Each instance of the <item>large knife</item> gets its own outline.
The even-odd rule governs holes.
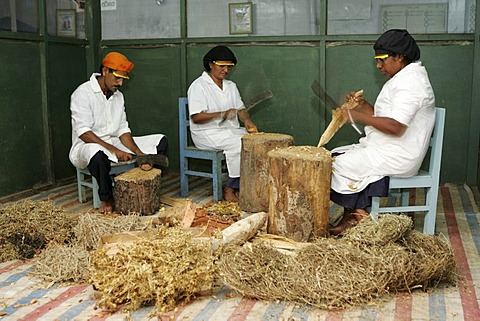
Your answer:
[[[262,92],[261,93],[253,98],[250,102],[250,103],[245,104],[246,110],[247,112],[260,103],[274,96],[271,90],[267,90]],[[223,118],[218,124],[220,127],[227,119],[227,118]]]
[[[311,85],[311,88],[315,95],[323,101],[326,106],[330,108],[330,110],[334,110],[339,106],[333,98],[328,94],[317,80],[314,80]],[[352,121],[351,122],[352,127],[356,130],[359,135],[362,135],[362,130],[358,127],[359,126]],[[350,120],[352,120],[352,119],[349,112]]]

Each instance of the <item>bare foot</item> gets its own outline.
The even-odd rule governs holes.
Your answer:
[[[334,236],[341,235],[348,229],[354,227],[359,222],[353,217],[342,221],[336,226],[328,230],[329,234]]]
[[[230,202],[239,202],[239,200],[237,196],[235,195],[235,191],[234,189],[229,187],[225,187],[223,193],[224,191],[223,196],[224,200]]]
[[[368,212],[364,209],[354,209],[356,210],[352,213],[356,220],[359,221],[366,219],[366,220],[370,219],[370,216]]]
[[[111,200],[106,201],[102,201],[99,209],[100,213],[107,214],[111,214],[113,211],[113,198],[109,199]]]

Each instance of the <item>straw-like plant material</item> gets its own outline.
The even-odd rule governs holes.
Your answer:
[[[425,234],[415,231],[410,231],[398,242],[406,247],[408,251],[414,253],[414,259],[415,269],[414,273],[416,282],[426,287],[433,286],[439,281],[444,280],[454,283],[458,277],[453,250],[447,240],[443,237],[439,237]]]
[[[239,221],[242,217],[242,211],[239,206],[239,203],[222,201],[220,201],[205,207],[204,208],[208,216],[215,220],[226,222],[230,222],[231,223]]]
[[[383,214],[385,215],[379,215],[378,221],[363,219],[355,228],[349,229],[345,231],[344,239],[354,242],[361,242],[372,245],[382,245],[396,241],[412,228],[412,219],[405,215]]]
[[[112,234],[122,232],[138,230],[144,230],[150,225],[149,222],[143,221],[138,214],[125,215],[109,216],[102,214],[95,214],[87,213],[79,217],[78,223],[73,229],[76,239],[76,244],[80,247],[88,251],[90,251],[98,248],[99,242],[103,235]]]
[[[454,282],[455,263],[450,245],[439,237],[407,231],[395,242],[396,229],[391,227],[384,234],[389,237],[379,237],[382,233],[369,228],[369,232],[355,233],[354,229],[363,229],[362,225],[371,226],[369,221],[352,228],[351,235],[357,235],[354,239],[345,237],[341,239],[327,238],[317,240],[313,243],[301,243],[296,246],[290,239],[285,245],[277,244],[282,241],[277,238],[273,243],[270,237],[257,243],[256,240],[242,247],[229,247],[224,250],[218,262],[218,269],[221,280],[226,284],[246,296],[268,300],[285,300],[304,303],[316,307],[325,308],[344,307],[366,303],[389,294],[421,287],[425,288],[444,280]],[[384,221],[391,220],[406,226],[410,226],[407,221],[388,215],[376,224],[377,228],[391,225]],[[371,236],[374,241],[364,239]]]
[[[90,278],[94,288],[98,290],[99,298],[96,303],[100,308],[112,311],[121,308],[125,311],[131,311],[137,309],[145,304],[153,304],[158,312],[166,311],[174,306],[178,301],[190,298],[197,292],[212,284],[214,273],[214,257],[210,254],[209,245],[194,239],[190,233],[177,228],[169,228],[161,226],[154,237],[127,245],[118,244],[118,252],[110,256],[106,254],[106,247],[93,252]]]
[[[40,278],[46,281],[55,283],[68,282],[83,282],[87,279],[89,264],[89,253],[84,249],[74,245],[62,245],[55,243],[50,243],[42,253],[36,257],[32,265],[34,271],[29,273],[29,274]]]
[[[2,262],[15,259],[23,259],[32,258],[37,252],[45,247],[48,242],[64,243],[69,241],[71,237],[71,229],[73,225],[73,220],[67,216],[67,212],[62,208],[54,205],[53,201],[43,201],[39,202],[29,201],[21,201],[3,206],[0,210],[0,249]],[[16,250],[12,252],[12,244]]]
[[[102,236],[109,234],[135,230],[141,230],[149,226],[149,222],[143,222],[138,214],[117,216],[86,213],[80,217],[77,224],[73,229],[74,236],[70,244],[61,244],[54,242],[45,248],[39,256],[35,257],[33,264],[33,272],[30,274],[46,281],[59,283],[70,282],[75,282],[79,283],[87,281],[88,270],[89,266],[89,251],[98,248]]]

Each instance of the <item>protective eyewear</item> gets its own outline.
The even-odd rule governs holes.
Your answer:
[[[112,70],[112,74],[116,77],[117,81],[119,79],[124,79],[128,80],[129,78],[129,76],[118,74],[117,72],[113,71]]]
[[[225,67],[229,68],[229,69],[235,66],[236,65],[232,62],[227,62],[221,61],[223,62],[216,61],[212,61],[212,63],[222,68]]]

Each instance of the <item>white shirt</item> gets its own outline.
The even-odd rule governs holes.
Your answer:
[[[374,117],[389,117],[407,126],[403,135],[399,136],[390,135],[382,132],[371,126],[365,126],[365,132],[366,136],[360,139],[358,144],[335,148],[332,152],[345,152],[345,154],[337,156],[333,162],[332,179],[332,189],[340,193],[349,194],[361,191],[369,184],[378,180],[385,176],[407,177],[415,175],[418,171],[428,148],[435,119],[435,103],[434,94],[426,70],[419,61],[406,66],[385,83],[374,105]]]
[[[242,99],[235,83],[229,80],[224,79],[223,82],[222,89],[215,83],[208,73],[204,71],[201,76],[194,81],[190,86],[188,90],[188,104],[190,116],[196,114],[203,112],[211,113],[225,111],[232,108],[239,109],[245,108]],[[192,121],[190,121],[190,130],[193,132],[200,130],[213,129],[218,129],[221,118],[216,118],[206,123],[200,124],[196,124]],[[232,119],[223,122],[222,127],[230,127],[239,128],[240,126],[237,116]]]

